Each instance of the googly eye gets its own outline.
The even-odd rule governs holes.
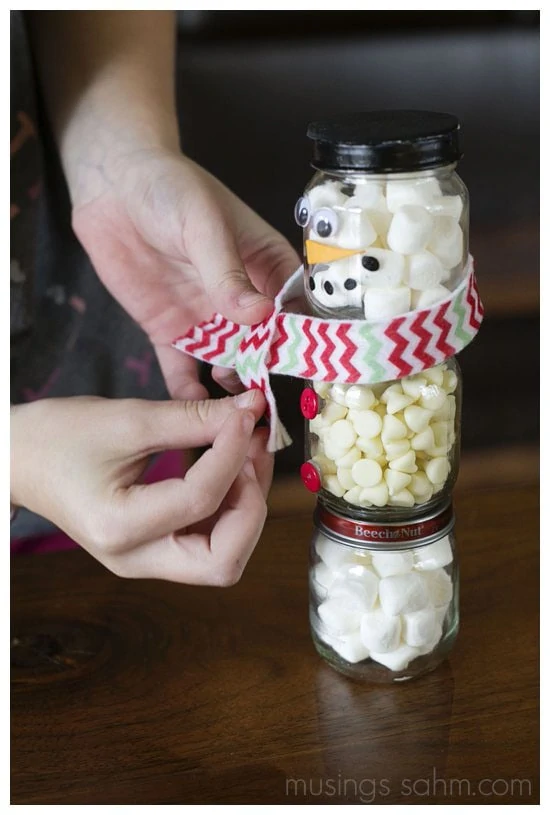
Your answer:
[[[373,272],[378,271],[380,267],[380,263],[378,259],[372,256],[364,255],[361,260],[362,266],[367,270]]]
[[[344,283],[344,288],[349,291],[351,291],[355,289],[357,285],[357,281],[355,279],[351,278],[347,278]]]
[[[328,281],[324,281],[323,287],[325,291],[328,295],[332,295],[334,292],[334,288],[332,284]]]
[[[335,235],[338,230],[339,223],[337,214],[332,209],[324,208],[315,212],[313,216],[312,225],[313,230],[320,238],[328,238]]]
[[[308,284],[311,291],[314,291],[316,286],[315,281],[313,277],[309,277],[309,279]]]
[[[311,209],[309,201],[307,197],[301,197],[296,204],[294,212],[295,220],[300,227],[305,228],[309,222],[311,213]]]

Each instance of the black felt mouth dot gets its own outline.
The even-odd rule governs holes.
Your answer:
[[[357,285],[357,281],[353,279],[349,278],[345,280],[344,284],[344,288],[349,291],[355,289]]]
[[[332,295],[334,292],[334,288],[332,284],[328,281],[327,280],[324,284],[324,288],[325,292],[329,295]]]
[[[379,263],[378,259],[372,256],[363,256],[361,262],[363,267],[369,271],[378,271],[380,267],[380,263]]]

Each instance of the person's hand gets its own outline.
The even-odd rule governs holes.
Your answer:
[[[239,397],[197,402],[126,400],[108,400],[93,396],[41,400],[12,408],[12,475],[11,502],[47,517],[117,575],[136,578],[157,578],[190,584],[231,585],[238,580],[260,536],[266,516],[266,497],[272,474],[272,457],[266,451],[266,430],[253,428],[266,407],[261,391],[251,391]],[[183,476],[147,485],[141,479],[151,456],[159,451],[212,445]]]
[[[273,308],[273,299],[289,275],[299,264],[299,258],[288,242],[215,178],[187,158],[172,151],[157,149],[138,150],[111,162],[98,177],[84,170],[79,173],[79,184],[73,185],[73,227],[104,284],[123,307],[145,330],[153,344],[170,393],[175,399],[204,398],[207,393],[198,382],[196,362],[171,347],[172,341],[192,326],[211,317],[217,311],[240,324],[254,324],[266,318]],[[214,369],[214,378],[230,392],[238,392],[240,385],[237,376],[222,369]]]

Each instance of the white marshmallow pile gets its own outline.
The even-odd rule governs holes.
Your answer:
[[[443,195],[437,180],[433,176],[407,180],[370,181],[354,186],[352,196],[344,194],[340,182],[330,181],[309,190],[307,197],[310,215],[308,236],[312,241],[359,252],[313,269],[310,284],[312,297],[325,308],[361,310],[368,321],[388,319],[414,309],[427,307],[448,297],[449,289],[444,285],[450,280],[453,271],[463,263],[465,252],[464,237],[460,222],[463,207],[460,195]]]
[[[336,543],[319,532],[315,547],[319,559],[311,574],[313,594],[318,620],[314,625],[317,635],[348,663],[357,663],[369,658],[394,671],[403,671],[414,658],[433,652],[443,636],[446,616],[453,594],[452,582],[447,570],[454,560],[448,535],[433,543],[410,550],[373,552]]]
[[[313,460],[321,475],[323,489],[350,504],[361,507],[410,507],[427,502],[444,487],[452,467],[454,450],[457,376],[447,362],[413,376],[372,386],[314,383],[314,388],[322,400],[320,413],[309,421],[309,431],[318,438],[312,440]]]

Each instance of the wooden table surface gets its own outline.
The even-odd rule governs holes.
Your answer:
[[[230,589],[205,589],[151,581],[117,579],[82,551],[18,557],[13,562],[12,601],[12,804],[314,803],[536,803],[538,799],[538,495],[536,487],[502,488],[459,495],[456,505],[461,568],[461,631],[451,658],[436,671],[411,682],[386,686],[363,685],[344,678],[324,663],[310,644],[307,614],[307,550],[312,521],[305,510],[269,520],[262,539],[240,584]]]

